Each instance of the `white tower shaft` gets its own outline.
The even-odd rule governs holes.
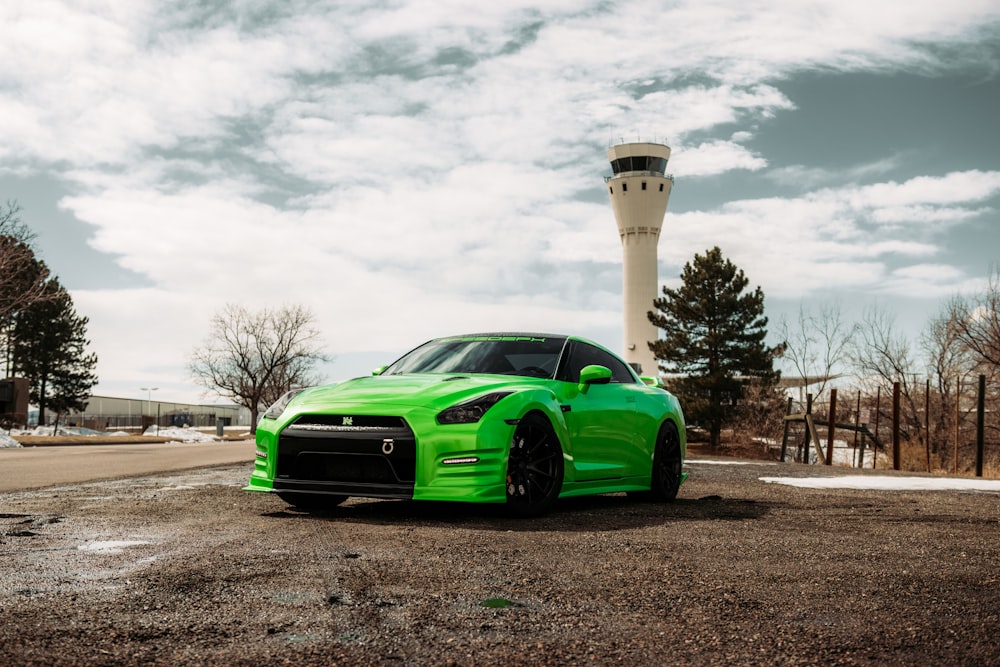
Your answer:
[[[658,375],[658,367],[655,357],[647,344],[658,339],[658,330],[648,319],[658,288],[657,245],[673,182],[672,177],[664,173],[671,149],[665,145],[650,143],[629,143],[609,148],[608,155],[614,174],[606,181],[623,248],[624,357],[627,362],[639,366],[644,375]]]

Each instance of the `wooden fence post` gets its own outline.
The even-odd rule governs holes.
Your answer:
[[[955,407],[955,417],[954,440],[954,468],[953,473],[957,475],[958,471],[958,451],[960,436],[960,410],[961,388],[961,377],[956,378]]]
[[[898,381],[893,383],[893,397],[892,432],[893,454],[893,469],[897,471],[901,470],[900,433],[900,384]]]
[[[881,384],[877,388],[877,393],[875,417],[875,430],[874,435],[876,443],[873,446],[873,470],[876,469],[877,461],[877,450],[879,439],[880,411],[881,389]]]
[[[825,459],[825,464],[828,466],[832,465],[833,455],[833,442],[835,433],[836,413],[837,389],[833,387],[830,392],[830,404],[828,422],[828,438]]]
[[[810,436],[811,436],[809,424],[811,420],[812,405],[813,397],[812,393],[807,393],[806,398],[805,423],[805,439],[803,443],[803,451],[800,460],[802,463],[809,464],[809,454],[811,443]]]
[[[976,477],[982,477],[983,473],[984,441],[985,400],[985,374],[979,375],[979,385],[977,411],[977,426],[976,445],[977,449],[976,458]]]
[[[854,451],[857,456],[857,449],[859,434],[861,430],[861,393],[859,389],[858,393],[855,417]],[[864,468],[864,455],[865,443],[864,434],[861,432],[861,443],[860,458],[857,458],[857,468]]]
[[[785,462],[789,429],[789,421],[786,419],[784,423],[784,428],[781,451],[781,462]],[[786,417],[791,414],[792,410],[793,398],[787,397]]]
[[[925,386],[925,432],[926,468],[926,472],[931,473],[930,452],[930,402],[929,398],[930,380],[928,377]]]

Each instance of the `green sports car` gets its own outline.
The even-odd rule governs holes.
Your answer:
[[[577,336],[503,333],[466,335],[430,340],[371,376],[289,393],[266,411],[257,427],[255,467],[246,491],[274,492],[289,503],[307,510],[336,504],[351,496],[423,500],[504,503],[516,516],[545,513],[557,498],[611,492],[634,492],[657,501],[673,501],[686,475],[682,470],[686,447],[685,424],[678,400],[652,380],[641,380],[625,362],[601,346]]]

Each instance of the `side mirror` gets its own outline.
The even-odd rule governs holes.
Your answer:
[[[384,365],[377,368],[372,371],[372,375],[375,376],[381,375],[388,367],[388,365]]]
[[[645,385],[659,388],[663,388],[664,384],[662,380],[659,376],[650,377],[646,376],[641,376],[640,379]]]
[[[600,384],[609,384],[612,378],[612,372],[609,368],[598,365],[588,365],[581,370],[579,384],[581,393],[587,393],[591,385]]]

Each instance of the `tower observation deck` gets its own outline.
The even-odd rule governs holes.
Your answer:
[[[647,313],[654,309],[653,302],[657,295],[658,280],[657,245],[674,178],[665,173],[671,150],[668,146],[654,143],[626,143],[607,149],[613,175],[605,179],[623,247],[623,272],[624,360],[641,369],[642,374],[652,376],[658,374],[658,365],[648,343],[658,338],[658,329],[649,321]]]

